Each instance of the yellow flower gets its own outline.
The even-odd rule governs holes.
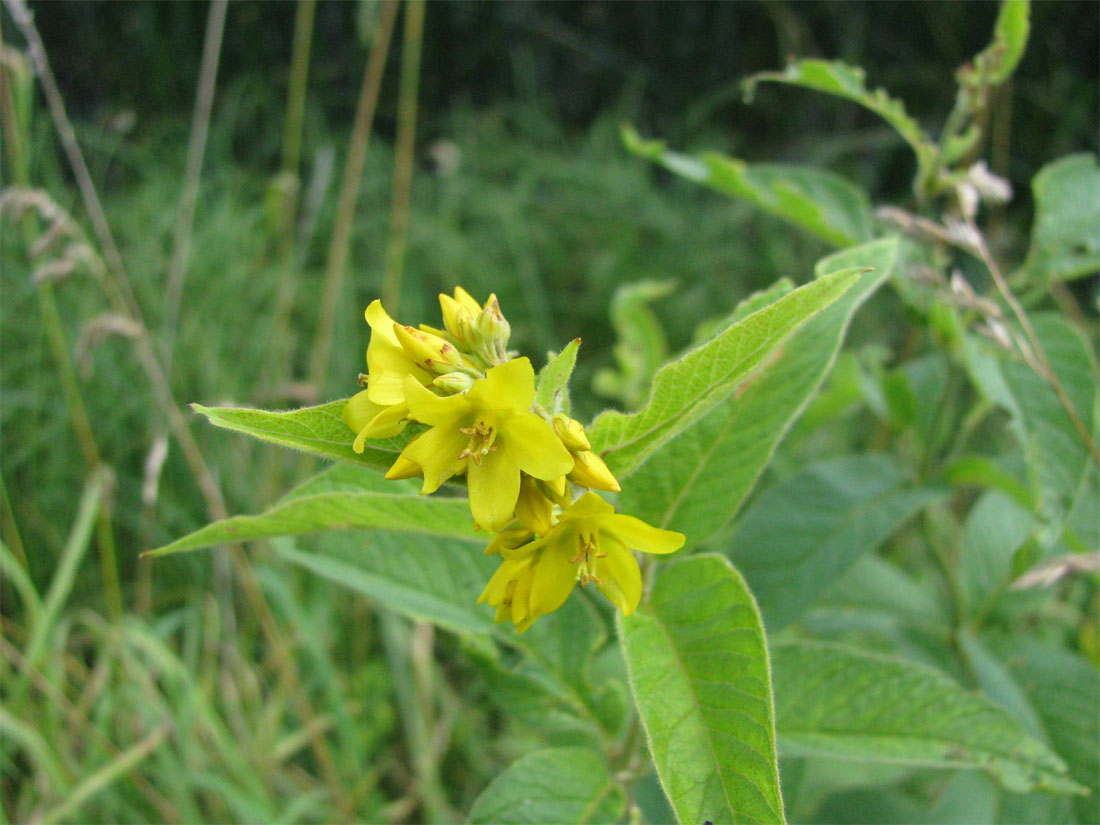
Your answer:
[[[387,474],[387,478],[409,477],[418,470],[424,474],[422,493],[432,493],[451,476],[466,472],[471,510],[478,526],[496,532],[512,520],[520,490],[520,471],[538,479],[553,480],[571,470],[574,461],[548,424],[530,410],[535,394],[533,367],[527,358],[519,358],[489,369],[484,379],[475,380],[471,389],[462,394],[440,397],[422,387],[413,376],[405,378],[404,395],[412,419],[432,426],[409,443]]]
[[[345,423],[357,434],[352,446],[355,453],[363,453],[366,438],[376,439],[390,438],[401,432],[407,423],[408,407],[403,403],[384,406],[375,403],[369,399],[369,390],[364,390],[350,398],[342,411],[341,416]]]
[[[557,609],[564,603],[577,581],[583,586],[592,581],[603,594],[627,615],[633,612],[640,600],[642,585],[639,566],[630,548],[653,554],[671,553],[683,546],[685,538],[682,534],[653,527],[634,517],[615,513],[614,508],[595,493],[588,492],[561,513],[557,523],[545,537],[537,538],[528,530],[513,528],[495,536],[485,553],[500,553],[503,560],[478,600],[497,607],[496,622],[512,620],[521,633],[536,619]],[[521,544],[523,536],[531,536],[532,540]]]
[[[367,396],[372,403],[383,407],[403,403],[405,399],[404,384],[406,377],[411,376],[421,385],[431,384],[433,377],[402,345],[395,330],[395,323],[382,306],[380,300],[375,300],[366,308],[365,317],[371,329],[371,337],[367,351],[368,375]]]
[[[591,450],[591,445],[580,422],[565,415],[559,414],[553,417],[553,428],[575,460],[574,467],[568,475],[569,480],[583,487],[619,493],[621,487],[601,457]]]

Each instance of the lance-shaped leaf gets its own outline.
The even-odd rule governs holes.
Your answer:
[[[864,70],[841,62],[816,59],[793,60],[784,71],[758,73],[746,79],[744,86],[746,99],[750,101],[759,82],[778,82],[815,90],[843,98],[858,103],[886,120],[913,149],[922,169],[931,162],[936,151],[935,145],[919,125],[906,111],[903,102],[890,97],[882,88],[871,90],[866,87]]]
[[[874,235],[869,195],[864,190],[839,174],[813,168],[770,164],[752,164],[714,152],[689,155],[667,149],[663,141],[642,139],[631,126],[623,126],[622,139],[627,149],[687,179],[748,202],[763,211],[785,220],[810,232],[830,244],[842,247],[865,242]]]
[[[772,647],[776,722],[783,756],[814,756],[938,767],[979,768],[985,770],[1008,790],[1022,792],[1038,788],[1060,793],[1079,793],[1082,788],[1068,777],[1065,763],[1044,745],[1030,736],[1013,717],[984,697],[965,691],[942,673],[926,666],[888,657],[863,653],[840,645],[799,642]]]
[[[751,315],[704,344],[662,368],[654,378],[647,403],[637,413],[627,414],[608,410],[597,417],[588,433],[593,449],[603,455],[610,469],[621,480],[654,452],[726,399],[741,384],[777,355],[779,349],[798,328],[838,299],[858,281],[863,267],[835,272],[801,287],[770,306]]]
[[[784,818],[777,768],[768,657],[760,616],[741,576],[720,556],[700,555],[662,563],[652,594],[634,614],[621,620],[621,635],[633,692],[661,783],[681,824],[782,822]]]
[[[623,787],[614,781],[604,758],[596,752],[583,748],[553,748],[534,751],[520,758],[492,781],[473,804],[468,821],[474,825],[540,825],[547,823],[566,825],[581,825],[617,822],[622,816],[626,799]]]
[[[467,499],[420,496],[413,484],[388,482],[365,469],[337,465],[308,480],[288,494],[269,510],[257,516],[236,516],[213,523],[170,544],[144,555],[161,556],[222,543],[332,530],[375,528],[404,532],[411,532],[478,542],[484,542],[475,533]]]
[[[348,400],[344,399],[316,406],[281,412],[245,408],[207,407],[197,404],[190,405],[192,410],[205,416],[216,426],[244,433],[259,439],[326,458],[363,465],[384,471],[389,468],[407,442],[424,428],[412,424],[400,435],[392,439],[368,440],[363,453],[355,453],[351,446],[355,436],[340,416]]]
[[[552,414],[560,412],[570,414],[570,400],[568,383],[574,369],[581,340],[577,338],[566,345],[561,351],[550,358],[538,375],[535,403]]]
[[[1026,47],[1030,29],[1030,0],[1004,0],[995,24],[992,42],[959,71],[960,81],[964,83],[982,83],[990,85],[1001,84],[1010,77],[1022,57]]]
[[[851,318],[862,303],[885,281],[894,265],[897,243],[892,237],[841,252],[820,261],[817,275],[824,277],[856,267],[869,268],[838,300],[795,332],[761,370],[700,420],[654,452],[624,484],[620,500],[622,509],[652,524],[685,533],[689,547],[710,537],[733,517],[786,432],[811,399],[835,361]]]

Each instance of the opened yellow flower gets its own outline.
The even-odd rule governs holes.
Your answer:
[[[590,581],[626,615],[632,613],[639,603],[642,586],[640,568],[630,548],[653,554],[671,553],[683,546],[685,538],[682,534],[653,527],[634,517],[615,513],[614,508],[595,493],[588,492],[561,513],[555,526],[544,537],[536,538],[531,532],[513,528],[496,536],[485,552],[502,554],[502,562],[481,595],[479,603],[487,602],[497,608],[497,622],[512,620],[521,633],[536,619],[557,609],[563,604],[578,581],[584,586]],[[533,539],[524,543],[524,536]]]
[[[424,473],[423,493],[432,493],[452,475],[467,473],[470,507],[477,524],[489,531],[498,531],[512,520],[520,490],[520,471],[540,480],[553,480],[572,470],[574,460],[546,421],[530,411],[535,392],[533,367],[527,358],[519,358],[489,369],[484,379],[476,380],[467,392],[440,398],[410,376],[405,379],[404,394],[411,418],[432,427],[409,443],[387,474],[387,478],[401,478]]]

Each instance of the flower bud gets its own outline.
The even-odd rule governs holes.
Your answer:
[[[419,365],[438,374],[453,372],[455,368],[463,365],[462,356],[454,346],[438,336],[413,327],[394,323],[394,332],[404,351]]]
[[[476,321],[476,331],[489,346],[502,352],[506,350],[508,341],[510,337],[510,325],[502,314],[497,297],[493,293],[486,302],[484,307],[478,315]]]
[[[444,294],[440,294],[439,297],[445,329],[455,343],[466,348],[472,347],[475,343],[475,316],[480,312],[480,308],[472,312],[467,305]]]
[[[558,414],[553,417],[552,422],[553,429],[566,448],[572,452],[586,451],[591,450],[591,445],[584,431],[583,425],[578,421],[562,414]]]
[[[621,487],[603,460],[593,451],[581,451],[573,453],[575,461],[574,468],[568,475],[569,479],[579,485],[590,489],[619,492]]]
[[[450,372],[435,378],[433,384],[442,389],[449,395],[459,394],[465,392],[471,388],[475,379],[467,373],[463,372]]]

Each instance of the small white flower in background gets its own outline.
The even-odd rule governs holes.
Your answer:
[[[967,173],[967,181],[976,191],[979,196],[988,203],[1005,203],[1012,199],[1013,191],[1011,185],[1007,180],[992,173],[983,159],[971,166]]]

